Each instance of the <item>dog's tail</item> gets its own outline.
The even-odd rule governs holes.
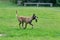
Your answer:
[[[18,17],[18,13],[16,9],[16,17]]]

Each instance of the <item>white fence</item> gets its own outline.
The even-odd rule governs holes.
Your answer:
[[[51,8],[53,5],[52,3],[29,3],[24,3],[24,6],[27,6],[27,4],[29,5],[34,4],[38,5],[37,6],[37,8],[40,4],[43,5],[50,5]]]

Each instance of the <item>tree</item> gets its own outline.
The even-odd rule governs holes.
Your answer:
[[[60,4],[60,0],[56,0],[57,4]]]
[[[56,0],[50,0],[50,3],[53,3],[53,7],[56,3]]]

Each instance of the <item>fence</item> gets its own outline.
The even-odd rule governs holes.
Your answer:
[[[30,3],[24,3],[24,6],[27,6],[27,4],[29,5],[32,4],[34,5],[35,4],[37,5],[37,8],[40,4],[43,5],[50,5],[51,8],[53,5],[52,3]]]

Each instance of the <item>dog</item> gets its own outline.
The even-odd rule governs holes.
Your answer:
[[[27,25],[28,24],[32,25],[32,29],[33,27],[32,21],[35,20],[37,23],[37,18],[38,18],[34,13],[31,17],[19,16],[18,17],[18,13],[16,9],[16,16],[19,22],[19,28],[21,23],[22,24],[22,28],[25,29],[26,29]],[[25,22],[25,26],[24,28],[24,24]]]

